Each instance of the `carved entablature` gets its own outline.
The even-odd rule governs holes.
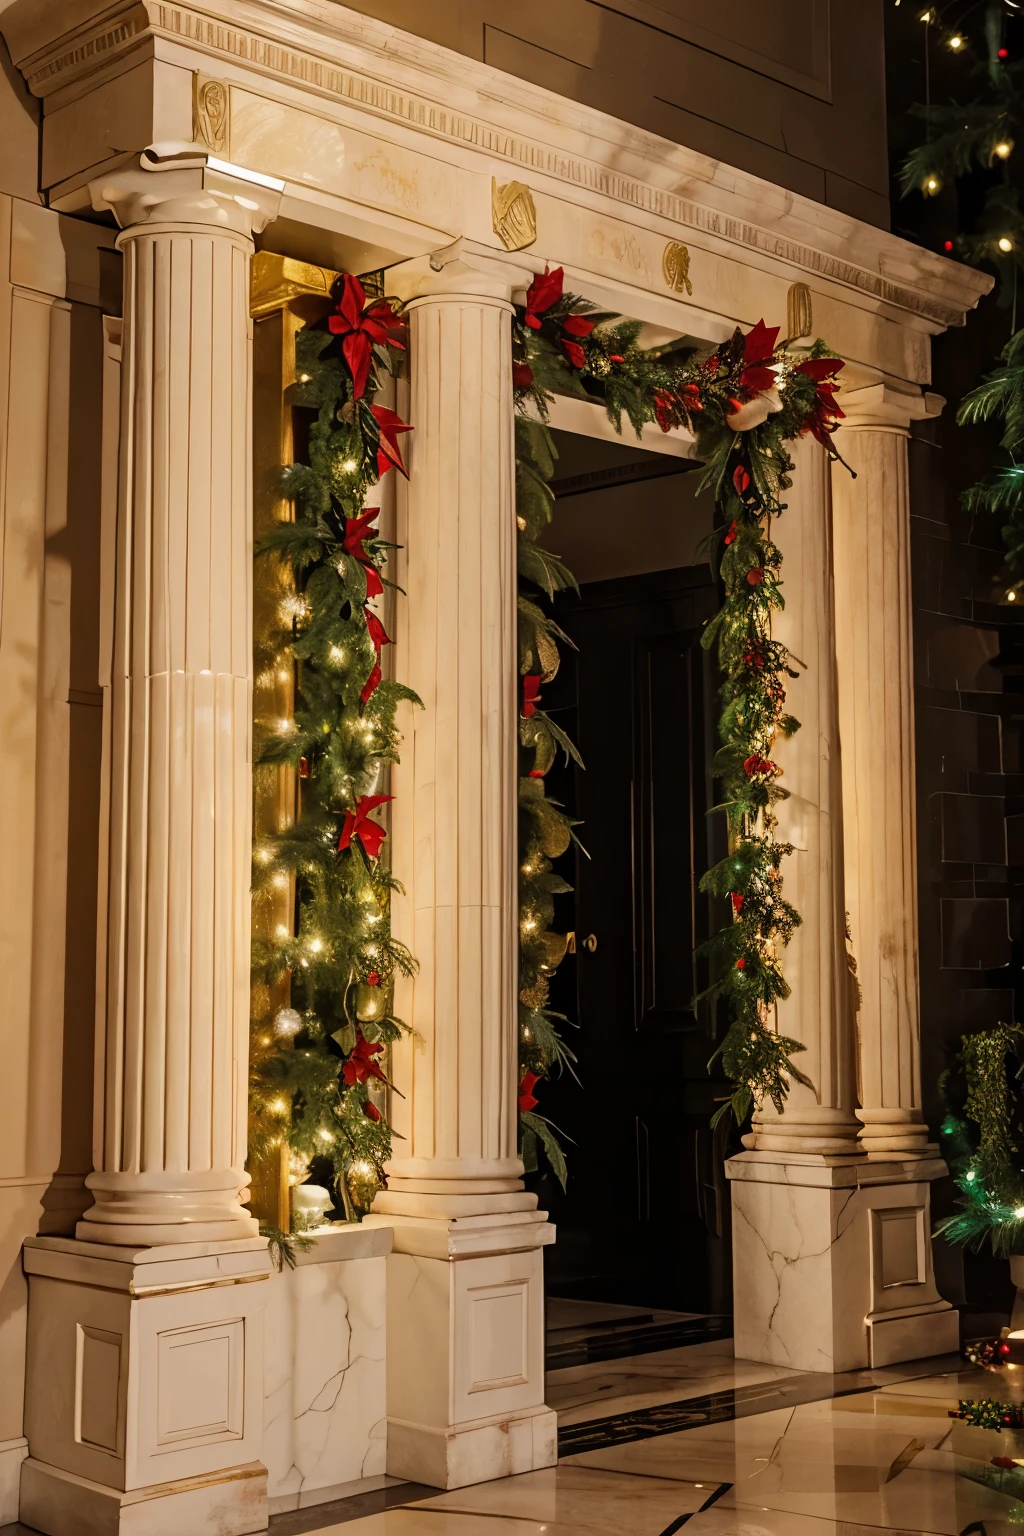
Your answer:
[[[60,8],[17,0],[0,14],[0,29],[33,93],[48,98],[43,157],[51,205],[71,212],[85,206],[83,189],[112,153],[101,131],[110,109],[88,113],[80,106],[89,89],[132,97],[122,120],[151,124],[154,141],[194,139],[232,162],[294,184],[302,203],[288,215],[320,228],[367,227],[368,265],[420,253],[457,237],[502,245],[592,276],[610,303],[616,283],[648,295],[651,322],[671,323],[665,305],[693,306],[720,327],[785,313],[787,291],[803,283],[838,346],[881,372],[927,382],[927,335],[962,322],[991,280],[891,235],[599,112],[427,43],[341,5],[330,6],[330,22],[301,0],[256,7],[245,0],[69,0]],[[547,249],[536,250],[538,215]],[[680,313],[677,330],[692,330]]]

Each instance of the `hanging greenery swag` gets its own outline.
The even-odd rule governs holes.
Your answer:
[[[250,1092],[250,1157],[264,1163],[288,1146],[294,1183],[306,1178],[313,1158],[328,1158],[346,1215],[357,1216],[367,1207],[390,1151],[383,1054],[406,1026],[393,1014],[393,977],[414,972],[414,959],[390,929],[390,894],[397,887],[385,854],[386,831],[375,815],[391,797],[381,791],[387,765],[397,759],[396,705],[417,697],[401,683],[382,678],[381,653],[390,640],[374,604],[392,584],[384,573],[390,546],[375,527],[380,509],[366,506],[369,491],[392,469],[405,473],[399,437],[411,428],[375,399],[396,357],[405,349],[405,327],[392,300],[368,298],[359,280],[345,273],[332,290],[334,310],[296,335],[296,378],[287,398],[309,420],[306,458],[284,469],[281,492],[295,505],[294,521],[280,521],[256,550],[259,560],[283,563],[291,577],[276,627],[255,659],[258,673],[294,669],[296,703],[293,720],[257,720],[254,758],[258,769],[290,765],[298,772],[300,806],[294,826],[256,840],[253,862],[254,911],[271,909],[275,892],[294,888],[296,922],[254,940]],[[292,1006],[274,1010],[272,998],[290,980]]]
[[[522,675],[520,811],[520,1113],[524,1162],[534,1167],[540,1142],[563,1183],[566,1164],[553,1126],[537,1112],[536,1089],[542,1078],[574,1063],[561,1032],[566,1019],[548,1008],[550,979],[565,953],[566,937],[552,932],[555,895],[569,889],[551,864],[570,844],[574,827],[564,808],[546,795],[544,780],[560,748],[580,762],[575,747],[541,706],[541,688],[557,674],[564,635],[543,602],[576,582],[567,567],[538,542],[553,514],[552,478],[558,453],[546,422],[555,392],[601,400],[618,432],[627,420],[639,436],[646,424],[690,430],[704,466],[698,489],[712,488],[718,513],[707,551],[723,592],[723,603],[701,638],[721,670],[719,746],[714,762],[729,833],[729,854],[702,877],[701,890],[731,904],[731,922],[702,946],[712,979],[701,996],[727,1004],[730,1021],[716,1052],[735,1086],[729,1104],[738,1122],[766,1097],[781,1111],[792,1079],[809,1082],[791,1059],[804,1045],[777,1033],[774,1004],[789,994],[779,955],[801,918],[782,893],[781,864],[793,847],[777,838],[776,805],[786,794],[771,754],[776,734],[791,735],[799,724],[786,707],[786,680],[797,676],[792,656],[772,634],[772,613],[783,606],[780,552],[771,537],[772,519],[782,514],[793,465],[786,444],[808,432],[836,459],[832,436],[843,414],[835,400],[841,363],[820,340],[799,353],[762,322],[709,351],[688,354],[639,346],[641,327],[564,291],[561,268],[537,276],[513,319],[513,379],[516,413],[520,671]]]

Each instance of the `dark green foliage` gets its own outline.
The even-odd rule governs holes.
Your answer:
[[[386,679],[371,690],[378,655],[367,620],[367,578],[383,569],[389,547],[379,536],[367,535],[361,559],[345,548],[346,524],[363,513],[366,489],[378,480],[379,429],[371,408],[386,355],[378,347],[365,398],[354,402],[352,377],[326,330],[310,327],[296,337],[296,378],[290,403],[310,412],[307,460],[284,469],[282,490],[294,503],[296,520],[279,522],[256,552],[290,573],[294,595],[283,599],[279,628],[267,636],[257,669],[295,669],[295,721],[257,720],[254,755],[258,773],[289,763],[300,774],[301,808],[294,826],[256,841],[253,865],[254,914],[267,912],[282,885],[295,889],[297,930],[254,939],[249,1156],[256,1162],[271,1158],[284,1140],[297,1162],[328,1158],[344,1200],[344,1175],[354,1162],[369,1162],[379,1173],[390,1152],[390,1134],[370,1087],[381,1080],[360,1068],[347,1083],[342,1069],[357,1048],[388,1046],[405,1027],[387,1006],[366,1010],[365,998],[376,995],[390,1005],[394,975],[414,972],[412,955],[390,931],[390,893],[397,888],[384,855],[371,858],[358,838],[338,851],[346,814],[378,789],[387,764],[398,759],[395,710],[401,699],[419,702],[406,687]],[[284,1038],[276,1032],[273,999],[290,980],[291,1004],[301,1015],[301,1032]],[[271,1234],[284,1262],[291,1262],[280,1235]],[[256,930],[267,935],[269,923],[257,921]]]
[[[964,1037],[956,1068],[947,1074],[943,1084],[949,1108],[942,1127],[941,1149],[958,1185],[958,1211],[935,1228],[950,1241],[979,1249],[987,1238],[996,1254],[1024,1253],[1024,1172],[1021,1167],[1021,1151],[1024,1146],[1024,1112],[1019,1085],[1024,1072],[1024,1030],[1014,1025],[1003,1024]]]

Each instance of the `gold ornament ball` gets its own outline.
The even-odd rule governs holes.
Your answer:
[[[380,1186],[375,1168],[371,1163],[365,1160],[359,1160],[351,1165],[346,1171],[345,1176],[346,1185],[353,1208],[359,1216],[369,1213],[375,1196]]]
[[[357,1018],[362,1022],[376,1022],[386,1018],[388,1011],[388,998],[387,989],[382,985],[372,986],[362,981],[356,985],[355,1007]]]

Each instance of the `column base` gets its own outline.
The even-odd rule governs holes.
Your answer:
[[[387,1473],[447,1490],[556,1464],[556,1420],[544,1402],[544,1312],[542,1247],[554,1239],[554,1229],[541,1211],[493,1211],[455,1218],[381,1213],[381,1195],[363,1224],[392,1227],[394,1250],[387,1259],[388,1401]],[[402,1203],[417,1199],[408,1193]]]
[[[475,1424],[442,1429],[392,1418],[388,1420],[388,1475],[448,1490],[553,1466],[557,1463],[557,1413],[543,1405],[520,1414],[509,1415]]]
[[[958,1314],[935,1289],[931,1255],[930,1182],[948,1173],[940,1157],[878,1160],[758,1151],[742,1153],[725,1163],[732,1194],[734,1263],[735,1349],[737,1357],[805,1370],[834,1373],[954,1352],[959,1346]]]
[[[20,1521],[47,1536],[184,1536],[248,1536],[268,1529],[266,1470],[257,1462],[200,1477],[124,1493],[29,1458],[22,1466]]]
[[[19,1491],[22,1463],[27,1455],[28,1443],[24,1436],[0,1443],[0,1527],[17,1522],[19,1505]]]

